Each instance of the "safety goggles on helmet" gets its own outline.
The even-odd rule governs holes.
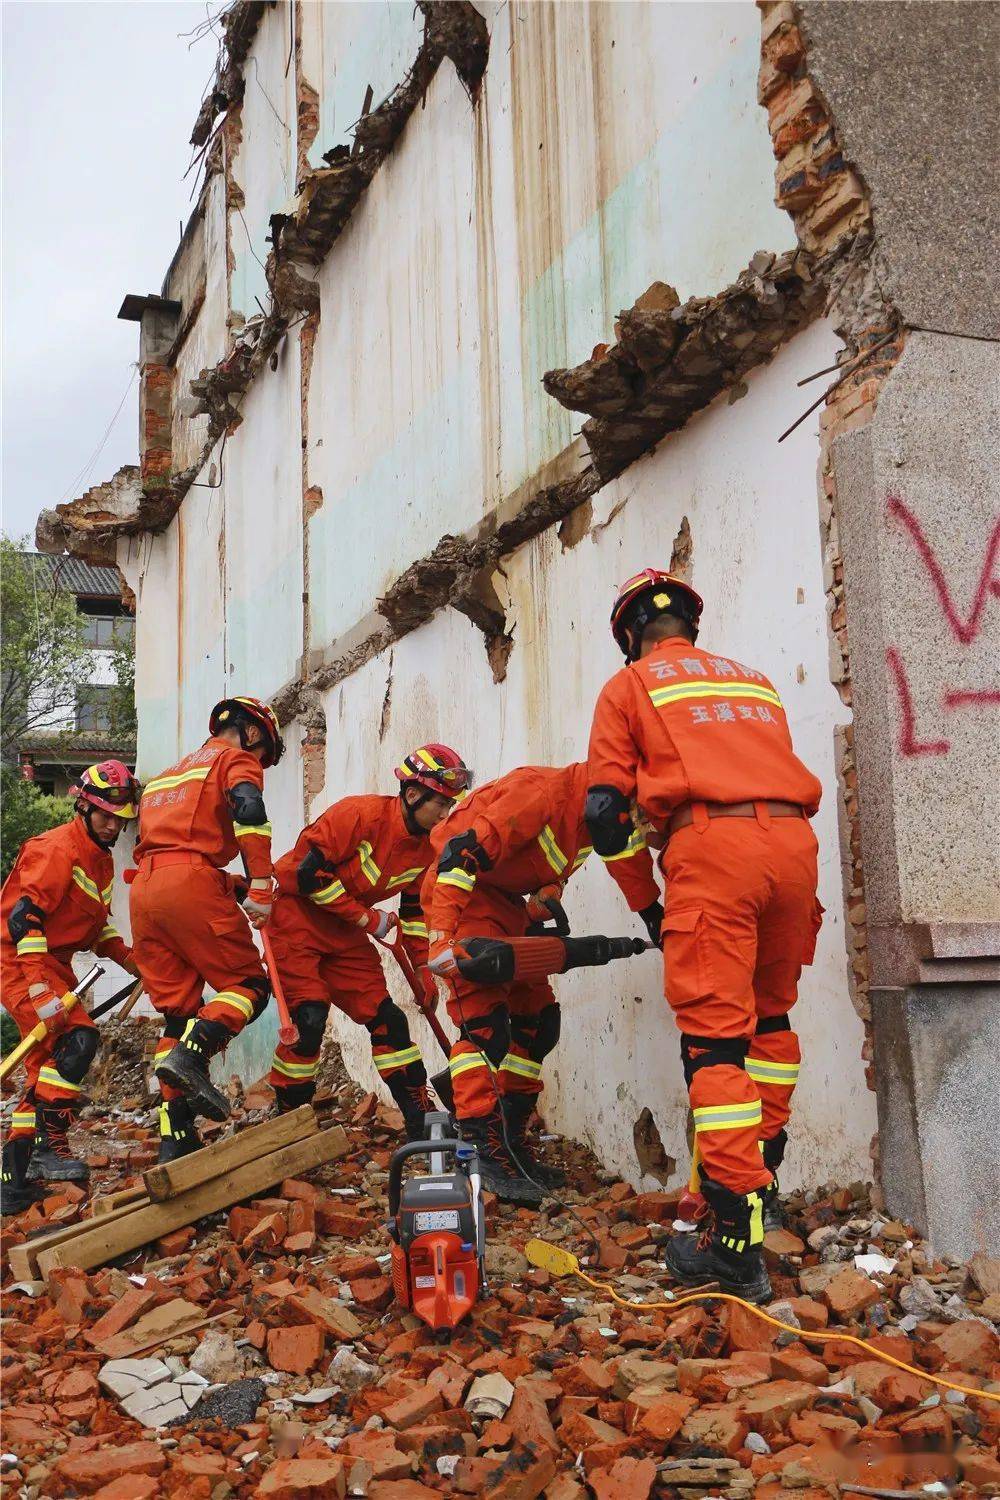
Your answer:
[[[429,744],[418,748],[395,769],[395,775],[402,785],[417,784],[432,792],[455,800],[473,785],[473,773],[462,761],[455,751],[446,746],[438,744]]]
[[[697,631],[704,601],[687,583],[665,571],[648,568],[630,578],[620,589],[612,610],[610,623],[613,636],[628,661],[632,659],[629,632],[633,630],[640,632],[660,614],[670,613],[686,621]]]
[[[284,753],[284,746],[277,717],[272,708],[261,700],[248,696],[238,696],[218,702],[210,713],[209,732],[214,735],[226,728],[234,727],[239,730],[241,746],[249,749],[244,731],[248,723],[256,724],[264,734],[267,746],[267,752],[262,763],[265,767],[276,765]]]
[[[139,783],[123,763],[114,759],[89,766],[81,774],[78,781],[70,788],[69,795],[76,800],[126,820],[136,818],[140,790]]]

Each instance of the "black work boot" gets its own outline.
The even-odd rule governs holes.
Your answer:
[[[425,1079],[418,1083],[407,1082],[402,1069],[385,1080],[394,1101],[404,1116],[404,1126],[407,1142],[426,1140],[425,1115],[435,1110]]]
[[[291,1113],[302,1106],[311,1102],[316,1092],[316,1081],[310,1080],[305,1082],[289,1084],[288,1086],[278,1086],[274,1087],[276,1114],[281,1115]]]
[[[193,1116],[187,1100],[182,1098],[161,1102],[159,1109],[160,1142],[157,1163],[164,1164],[178,1160],[200,1149],[203,1144],[196,1130]]]
[[[721,1290],[756,1303],[770,1301],[771,1288],[762,1253],[763,1227],[763,1189],[743,1195],[734,1193],[702,1174],[702,1190],[712,1212],[701,1235],[683,1233],[674,1235],[664,1246],[663,1261],[671,1277],[685,1285],[694,1287],[715,1281]]]
[[[504,1139],[504,1121],[499,1109],[486,1116],[459,1121],[463,1140],[475,1146],[479,1156],[480,1174],[483,1187],[494,1193],[500,1201],[535,1208],[541,1205],[543,1193],[539,1186],[528,1180],[511,1155]]]
[[[775,1137],[762,1141],[762,1153],[765,1165],[772,1172],[772,1181],[762,1192],[764,1201],[763,1214],[763,1224],[765,1232],[769,1230],[784,1228],[786,1222],[784,1212],[780,1203],[777,1171],[783,1160],[787,1138],[786,1131],[780,1130]]]
[[[25,1135],[5,1141],[2,1151],[2,1166],[0,1170],[0,1216],[19,1215],[44,1196],[43,1190],[35,1187],[27,1179],[27,1170],[33,1147],[33,1140]]]
[[[535,1106],[536,1095],[510,1093],[503,1096],[503,1106],[508,1138],[512,1150],[517,1160],[543,1188],[557,1188],[565,1186],[567,1179],[563,1170],[545,1165],[536,1154],[528,1134],[528,1123]]]
[[[159,1079],[182,1092],[193,1114],[199,1114],[220,1122],[227,1120],[231,1111],[225,1095],[212,1083],[209,1074],[209,1063],[212,1057],[223,1048],[230,1038],[229,1032],[220,1023],[198,1019],[192,1022],[179,1042],[162,1060],[154,1070]]]
[[[72,1154],[68,1141],[68,1133],[76,1118],[77,1110],[73,1105],[46,1102],[36,1104],[36,1135],[27,1174],[28,1181],[55,1182],[66,1181],[82,1183],[89,1179],[89,1168],[86,1162]]]

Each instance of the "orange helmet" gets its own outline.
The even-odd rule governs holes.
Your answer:
[[[432,743],[417,748],[395,770],[395,775],[403,785],[418,784],[433,793],[455,800],[473,785],[473,774],[454,750],[442,744]]]
[[[620,588],[611,615],[611,628],[614,638],[628,661],[633,660],[628,632],[635,629],[640,632],[660,614],[671,613],[686,621],[697,634],[703,603],[697,592],[682,580],[667,572],[648,567],[631,578]]]
[[[238,729],[242,746],[247,747],[244,731],[249,723],[257,725],[264,733],[269,748],[262,764],[266,767],[276,765],[285,751],[277,716],[270,706],[257,698],[249,696],[237,696],[223,700],[216,704],[211,713],[209,723],[210,733],[214,735],[226,728],[234,727]]]
[[[69,790],[69,795],[78,801],[128,820],[136,818],[140,790],[139,783],[123,763],[116,760],[108,760],[88,767],[82,772],[78,781]]]

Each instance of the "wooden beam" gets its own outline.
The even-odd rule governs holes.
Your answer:
[[[154,1165],[143,1174],[146,1191],[153,1202],[167,1201],[208,1180],[223,1175],[244,1164],[318,1132],[318,1123],[311,1105],[306,1105],[204,1147],[190,1155],[168,1164]]]
[[[84,1219],[29,1239],[21,1244],[11,1247],[8,1259],[17,1280],[35,1279],[38,1275],[38,1263],[40,1254],[92,1228],[95,1223],[103,1225],[116,1221],[135,1210],[137,1203],[129,1202],[107,1211],[96,1218]],[[146,1201],[144,1193],[139,1203]]]
[[[101,1217],[120,1207],[127,1206],[132,1206],[149,1200],[149,1195],[144,1185],[140,1184],[92,1199],[90,1211],[90,1218]]]
[[[259,1194],[276,1183],[346,1154],[350,1147],[346,1132],[338,1125],[242,1165],[226,1175],[204,1181],[178,1197],[108,1215],[77,1227],[76,1235],[41,1252],[37,1259],[41,1276],[46,1278],[53,1269],[75,1266],[85,1270],[91,1269],[230,1205]]]

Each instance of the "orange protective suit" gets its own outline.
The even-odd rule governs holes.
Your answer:
[[[130,908],[135,956],[152,1004],[168,1021],[157,1049],[157,1063],[173,1048],[191,1018],[220,1023],[234,1036],[263,1011],[270,986],[248,924],[235,899],[233,879],[221,868],[241,854],[249,879],[271,878],[270,824],[236,824],[227,793],[243,782],[262,789],[263,769],[255,756],[214,736],[200,748],[146,784],[139,808],[139,836],[134,853],[139,867],[130,889]],[[201,1003],[206,982],[217,992],[206,1004]],[[171,1086],[161,1083],[164,1099],[177,1097]]]
[[[592,850],[584,819],[587,765],[575,763],[563,768],[521,767],[484,786],[458,802],[430,837],[437,856],[454,838],[471,832],[490,863],[488,870],[432,869],[424,879],[423,896],[433,955],[468,937],[523,937],[532,921],[526,898],[547,889],[558,896],[573,873],[580,868]],[[480,987],[455,974],[449,977],[449,1015],[462,1034],[451,1050],[450,1069],[458,1118],[485,1117],[497,1108],[497,1092],[540,1095],[542,1061],[558,1040],[559,1011],[549,982]],[[633,911],[643,908],[657,893],[646,845],[637,839],[628,858],[617,861],[619,881]]]
[[[274,867],[279,890],[268,931],[285,995],[301,1036],[294,1046],[278,1043],[269,1080],[279,1095],[305,1103],[314,1090],[326,1013],[331,1004],[371,1031],[374,1065],[391,1089],[396,1075],[404,1074],[409,1085],[422,1088],[427,1079],[419,1049],[412,1043],[403,1012],[390,1001],[379,951],[365,929],[372,908],[398,895],[400,940],[415,968],[427,965],[427,932],[419,900],[419,884],[432,854],[428,837],[408,831],[399,796],[366,795],[347,797],[335,803],[301,833],[293,848]],[[428,999],[435,991],[428,977]]]
[[[0,965],[4,1004],[24,1036],[38,1023],[38,1016],[28,993],[31,986],[43,983],[58,997],[77,983],[70,961],[75,953],[88,950],[134,972],[132,955],[111,920],[111,901],[114,871],[112,854],[95,843],[79,814],[65,824],[26,840],[0,894]],[[82,1080],[63,1077],[52,1054],[65,1030],[43,1040],[26,1059],[27,1084],[13,1116],[11,1137],[33,1136],[35,1127],[34,1102],[75,1103],[81,1094]],[[41,913],[31,931],[15,943],[8,924],[16,904],[25,898]],[[82,1004],[71,1010],[71,1028],[95,1029]]]
[[[812,962],[821,911],[817,900],[816,839],[807,820],[819,805],[821,785],[794,754],[781,698],[763,674],[674,637],[658,643],[650,653],[619,671],[605,686],[596,705],[589,750],[588,779],[590,787],[612,787],[637,800],[650,820],[669,839],[659,861],[667,883],[663,941],[666,994],[679,1026],[699,1153],[706,1174],[736,1194],[745,1194],[768,1184],[780,1156],[800,1059],[799,1042],[786,1017],[795,1002],[801,967]],[[740,816],[719,816],[721,805],[744,805]]]

